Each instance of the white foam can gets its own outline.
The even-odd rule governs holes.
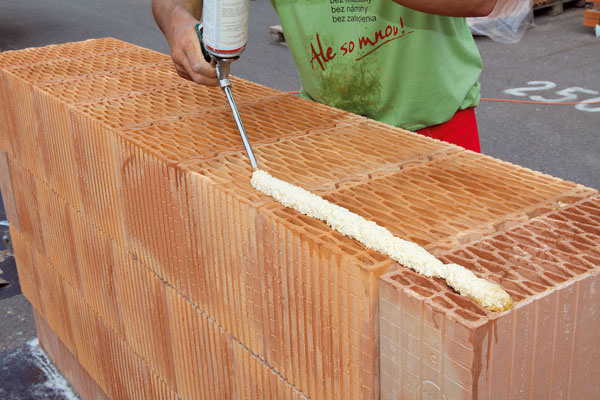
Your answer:
[[[202,13],[203,27],[203,38],[205,47],[212,55],[223,58],[231,58],[239,56],[246,46],[248,35],[248,24],[249,0],[204,0]]]

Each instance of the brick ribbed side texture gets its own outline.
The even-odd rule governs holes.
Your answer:
[[[40,313],[34,308],[33,313],[39,342],[41,346],[54,362],[57,367],[74,387],[78,394],[85,399],[97,399],[99,400],[110,399],[83,367],[75,355],[65,346]]]
[[[523,399],[552,398],[590,399],[600,397],[600,372],[591,366],[600,355],[600,197],[596,196],[539,216],[501,233],[488,236],[444,254],[441,259],[447,262],[459,262],[480,275],[503,285],[511,294],[516,303],[513,310],[497,314],[483,310],[452,292],[440,280],[428,280],[411,271],[401,270],[384,275],[380,280],[380,314],[382,399],[413,398]]]
[[[261,168],[290,183],[297,184],[390,229],[397,236],[416,242],[446,261],[456,261],[499,283],[517,300],[512,312],[494,315],[452,292],[443,282],[420,277],[386,258],[255,191],[250,184],[251,170],[223,92],[178,79],[167,56],[112,39],[96,40],[0,53],[0,183],[7,206],[24,293],[33,304],[40,335],[56,345],[48,352],[63,365],[78,363],[99,389],[82,385],[84,394],[100,390],[110,398],[253,398],[376,399],[380,397],[485,398],[505,389],[515,399],[524,391],[520,373],[531,376],[528,388],[540,386],[539,367],[507,364],[510,380],[488,382],[508,358],[537,341],[502,335],[503,344],[492,344],[489,325],[510,332],[535,331],[549,300],[557,321],[560,307],[572,305],[560,295],[576,286],[579,298],[568,333],[554,329],[553,349],[568,349],[570,364],[553,363],[551,393],[573,393],[594,393],[578,387],[592,375],[581,366],[597,354],[597,347],[584,347],[593,338],[594,308],[580,305],[594,302],[593,266],[598,264],[597,247],[574,239],[559,248],[566,255],[561,265],[553,254],[542,257],[555,236],[584,225],[588,236],[596,234],[600,222],[592,210],[597,191],[232,77],[234,93]],[[424,363],[426,345],[447,356]],[[534,236],[532,248],[506,256],[507,249],[521,249]],[[530,303],[536,305],[532,315],[524,313]],[[543,228],[548,219],[560,228]],[[574,259],[587,261],[586,267],[578,266]]]
[[[24,292],[33,305],[41,344],[84,398],[138,398],[142,399],[211,398],[227,398],[250,399],[254,398],[305,399],[304,395],[294,388],[277,373],[174,290],[133,260],[117,264],[123,267],[123,275],[112,282],[119,294],[119,314],[128,324],[124,336],[98,312],[102,306],[90,304],[86,296],[70,285],[61,273],[30,244],[18,230],[12,228],[11,232]]]

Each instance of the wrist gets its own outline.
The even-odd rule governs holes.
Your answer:
[[[165,30],[165,36],[171,48],[174,46],[181,32],[186,30],[188,27],[192,27],[196,24],[200,22],[191,12],[180,5],[174,5],[170,12],[168,29]]]

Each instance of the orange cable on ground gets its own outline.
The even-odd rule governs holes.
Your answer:
[[[526,104],[554,105],[569,105],[592,104],[600,104],[600,101],[586,102],[587,101],[575,102],[542,102],[538,101],[518,100],[507,99],[485,98],[480,98],[481,101],[504,102],[508,102]]]
[[[584,101],[578,102],[542,102],[538,101],[518,100],[508,99],[486,98],[481,98],[480,101],[501,102],[507,102],[525,104],[553,105],[572,105],[589,104],[591,105],[596,104],[600,104],[600,101],[594,101],[588,102]],[[299,94],[301,91],[288,91],[285,93],[292,94]]]

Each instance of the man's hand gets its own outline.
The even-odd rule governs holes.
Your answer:
[[[195,27],[198,22],[195,20],[190,23],[183,24],[175,28],[172,36],[168,41],[171,48],[171,54],[176,70],[181,77],[188,79],[200,84],[210,86],[218,86],[218,82],[215,68],[204,59]]]
[[[205,61],[201,50],[200,43],[195,28],[200,16],[202,3],[191,0],[152,0],[152,7],[153,13],[157,23],[165,35],[171,50],[171,54],[177,73],[182,77],[203,85],[212,86],[218,86],[218,82],[215,68]]]

